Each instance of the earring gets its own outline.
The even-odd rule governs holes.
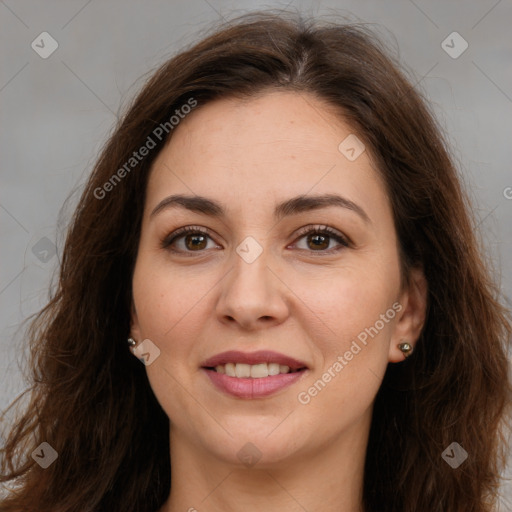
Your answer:
[[[409,357],[411,354],[413,350],[413,348],[411,344],[407,342],[404,342],[397,345],[404,355],[405,358]]]
[[[136,345],[136,341],[132,338],[130,336],[127,340],[128,344],[130,347],[131,348],[132,348]]]

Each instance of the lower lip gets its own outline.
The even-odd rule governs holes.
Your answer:
[[[293,384],[305,374],[308,370],[303,370],[291,373],[272,376],[261,378],[245,378],[231,377],[225,374],[221,374],[213,370],[201,368],[208,376],[213,384],[220,390],[230,395],[240,398],[249,399],[262,398],[273,394]]]

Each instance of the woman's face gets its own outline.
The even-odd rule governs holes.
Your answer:
[[[249,100],[219,100],[200,106],[175,127],[169,144],[159,153],[149,179],[139,248],[133,279],[132,335],[138,342],[148,338],[161,352],[146,368],[153,391],[171,421],[171,437],[223,462],[237,462],[252,450],[260,465],[295,460],[341,443],[364,447],[373,402],[388,364],[405,359],[396,345],[404,340],[415,342],[423,322],[420,275],[415,276],[409,289],[401,289],[398,247],[389,199],[368,154],[353,135],[353,129],[327,110],[323,103],[312,95],[275,91]],[[284,375],[289,357],[297,363],[288,365],[300,371]],[[187,226],[192,230],[173,238],[176,231]]]

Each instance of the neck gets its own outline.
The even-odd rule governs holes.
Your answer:
[[[171,495],[159,512],[236,512],[242,509],[246,512],[266,511],[329,512],[362,512],[362,496],[365,453],[369,430],[370,416],[336,438],[328,441],[308,452],[304,450],[280,461],[248,467],[239,462],[222,460],[216,456],[193,445],[184,432],[174,432],[171,428]]]

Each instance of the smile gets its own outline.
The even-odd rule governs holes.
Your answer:
[[[239,398],[246,399],[251,399],[264,398],[274,394],[292,385],[304,376],[309,371],[305,369],[287,373],[282,373],[272,376],[255,378],[233,377],[219,373],[213,369],[203,369],[210,381],[217,389],[225,394]]]
[[[225,394],[239,398],[247,399],[264,398],[274,394],[292,385],[308,373],[309,369],[305,363],[289,356],[272,351],[266,350],[250,353],[232,350],[215,355],[202,363],[201,369],[215,388]]]
[[[281,374],[286,374],[300,371],[300,369],[292,370],[289,366],[276,363],[263,363],[252,365],[241,363],[229,363],[222,365],[217,365],[214,369],[217,373],[226,375],[230,377],[243,378],[264,378]]]

